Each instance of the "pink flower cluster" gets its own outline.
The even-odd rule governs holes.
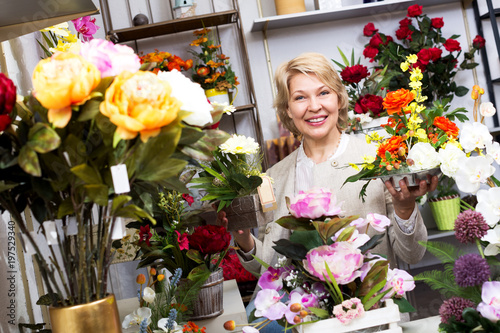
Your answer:
[[[333,313],[338,320],[345,325],[349,324],[353,319],[363,316],[365,312],[362,304],[360,298],[352,298],[339,304],[333,307]]]
[[[330,190],[322,188],[315,188],[306,192],[300,191],[298,195],[290,200],[288,207],[289,210],[292,215],[297,218],[304,218],[315,219],[324,216],[334,216],[342,213],[340,206],[337,202],[336,197]]]

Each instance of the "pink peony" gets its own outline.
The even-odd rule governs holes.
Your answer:
[[[138,71],[141,65],[140,60],[138,56],[131,47],[124,45],[116,45],[109,41],[100,39],[94,39],[87,43],[83,43],[80,50],[80,55],[97,67],[101,73],[101,77],[105,77],[114,76],[126,70],[133,73]]]
[[[325,265],[329,265],[328,266],[337,283],[341,285],[348,284],[361,275],[361,271],[359,269],[363,264],[363,256],[361,252],[356,246],[351,243],[345,242],[338,242],[331,245],[326,245],[320,246],[309,251],[303,261],[304,268],[311,274],[324,281],[328,274]]]
[[[374,213],[371,213],[367,215],[366,219],[372,228],[379,232],[384,232],[386,227],[388,227],[391,223],[389,219],[386,216]]]
[[[329,190],[324,188],[314,188],[306,192],[300,190],[299,194],[291,199],[288,208],[292,215],[297,218],[304,218],[315,219],[324,216],[334,216],[342,213],[340,206],[342,204],[337,204],[336,196]]]
[[[482,286],[482,292],[481,296],[483,301],[478,305],[477,310],[484,317],[490,320],[495,323],[500,319],[500,281],[486,281]]]

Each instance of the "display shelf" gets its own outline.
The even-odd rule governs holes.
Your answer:
[[[377,2],[348,6],[332,10],[318,10],[299,13],[275,16],[265,17],[254,20],[251,31],[262,31],[274,29],[279,29],[304,25],[327,22],[338,20],[367,16],[401,10],[406,10],[408,6],[418,4],[424,6],[438,5],[450,3],[458,3],[462,0],[421,0],[417,1],[413,0],[387,0]]]
[[[236,23],[238,18],[238,10],[230,10],[226,11],[172,20],[144,25],[115,30],[108,31],[108,38],[116,43],[120,43],[158,36],[178,33],[180,32],[189,31],[206,27],[218,26],[227,24]]]
[[[453,230],[447,231],[439,230],[436,228],[429,228],[428,231],[428,235],[427,239],[430,240],[435,240],[446,237],[453,236],[454,236],[455,232]]]

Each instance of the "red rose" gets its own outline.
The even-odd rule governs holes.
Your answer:
[[[420,60],[420,59],[413,65],[415,68],[419,68],[422,72],[425,71],[426,67],[426,64],[423,64]]]
[[[369,41],[370,46],[378,48],[383,42],[382,39],[378,33],[377,33],[370,39],[370,43]]]
[[[427,65],[432,59],[432,55],[429,49],[422,49],[417,53],[418,61],[420,61],[422,64]]]
[[[12,80],[11,80],[2,73],[0,73],[0,115],[4,115],[9,114],[12,110],[15,104],[16,100],[16,88]]]
[[[363,54],[366,58],[368,58],[372,59],[371,62],[372,62],[374,57],[378,54],[379,50],[377,48],[370,46],[368,46],[364,49]]]
[[[397,30],[396,31],[396,37],[400,40],[406,39],[411,40],[411,36],[413,32],[406,26],[402,26]]]
[[[440,57],[441,59],[442,52],[443,51],[439,48],[432,47],[434,48],[429,48],[429,50],[431,53],[431,57],[432,61],[437,61]]]
[[[194,201],[194,199],[191,195],[187,194],[182,194],[182,198],[187,202],[190,207]]]
[[[406,17],[403,20],[399,21],[400,27],[408,27],[412,23],[411,19],[410,19]]]
[[[11,123],[11,119],[9,115],[5,114],[6,115],[0,115],[0,132],[4,131],[10,124]]]
[[[211,225],[204,225],[197,227],[194,231],[192,235],[188,235],[189,245],[190,249],[194,249],[200,251],[202,255],[210,255],[219,253],[227,249],[230,243],[231,237],[230,233],[223,226]]]
[[[431,26],[436,29],[442,28],[444,26],[444,22],[442,17],[438,18],[432,18],[431,21]]]
[[[358,83],[363,79],[370,75],[369,74],[367,67],[363,65],[357,64],[359,65],[350,66],[346,67],[341,73],[341,76],[343,80],[349,83]]]
[[[408,8],[407,16],[410,17],[416,17],[421,15],[422,13],[422,6],[416,4],[409,7]]]
[[[459,42],[455,40],[450,38],[451,39],[447,39],[445,43],[443,45],[447,51],[451,52],[456,51],[460,51],[461,49],[460,44]]]
[[[384,45],[388,45],[390,43],[388,42],[393,42],[393,37],[391,36],[386,36],[386,43],[385,41]]]
[[[473,43],[473,47],[477,48],[475,49],[480,49],[484,47],[485,45],[485,40],[482,36],[478,35],[474,38]]]
[[[371,36],[379,30],[377,29],[375,29],[374,24],[370,22],[371,23],[367,23],[364,28],[363,31],[364,36],[370,37]]]
[[[369,94],[360,97],[355,105],[354,111],[359,114],[365,114],[371,112],[374,116],[378,116],[383,110],[383,98],[380,96]]]

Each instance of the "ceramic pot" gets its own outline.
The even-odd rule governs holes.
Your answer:
[[[304,12],[306,11],[305,7],[305,3],[304,0],[275,0],[275,4],[276,10],[277,15],[282,15],[296,13]]]
[[[115,333],[122,333],[121,324],[116,301],[114,295],[111,294],[104,298],[90,303],[72,306],[62,307],[49,307],[50,321],[53,333],[64,333],[68,332],[77,333],[102,332]]]
[[[225,103],[227,103],[228,106],[230,103],[229,95],[227,90],[223,90],[211,89],[207,89],[206,91],[205,89],[205,94],[210,102]]]
[[[460,199],[459,195],[453,195],[449,196],[429,199],[429,205],[436,224],[438,230],[454,230],[455,221],[460,212]]]

